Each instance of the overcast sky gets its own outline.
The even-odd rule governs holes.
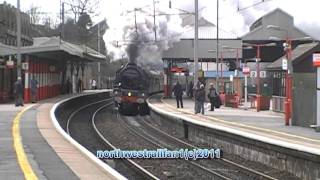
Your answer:
[[[320,20],[318,15],[320,4],[320,0],[306,0],[302,1],[294,0],[265,0],[265,2],[250,8],[241,11],[237,11],[238,7],[242,9],[262,1],[260,0],[220,0],[220,16],[221,18],[219,24],[221,29],[240,36],[247,32],[250,24],[256,19],[278,7],[289,13],[294,17],[295,25],[299,28],[315,38],[320,39]],[[102,14],[98,17],[94,18],[95,22],[106,18],[108,21],[110,26],[119,19],[120,14],[127,10],[131,10],[135,7],[143,7],[152,5],[153,0],[101,0],[101,9],[97,10]],[[42,12],[48,12],[49,16],[58,17],[60,0],[21,0],[21,8],[24,12],[33,4],[40,7]],[[216,13],[216,0],[199,0],[199,7],[202,8],[201,14],[211,22],[215,23]],[[176,8],[193,11],[194,0],[171,0],[172,4],[172,8]],[[167,8],[170,0],[160,0],[156,6],[166,8]],[[17,0],[7,0],[7,2],[15,6],[16,6]]]

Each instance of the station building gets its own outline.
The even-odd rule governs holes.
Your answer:
[[[199,22],[198,60],[199,64],[199,77],[207,84],[212,83],[216,83],[215,77],[218,76],[223,81],[219,81],[219,86],[221,91],[226,91],[231,93],[232,89],[242,94],[242,89],[230,82],[230,75],[233,75],[235,80],[243,77],[241,71],[238,75],[234,75],[234,72],[230,73],[229,69],[235,69],[241,63],[242,55],[241,46],[242,48],[242,40],[236,37],[229,37],[225,34],[220,35],[221,39],[219,40],[220,48],[217,61],[217,57],[215,26],[211,23],[202,18]],[[185,73],[187,81],[193,81],[192,77],[194,69],[194,54],[193,56],[194,48],[194,30],[191,25],[181,36],[179,42],[175,43],[173,47],[164,52],[162,58],[165,70],[164,77],[164,89],[166,96],[170,96],[170,92],[174,84],[177,80],[175,75],[179,74],[182,69],[184,75]],[[186,19],[191,22],[185,24],[193,23],[192,19]],[[217,63],[219,63],[217,70]]]

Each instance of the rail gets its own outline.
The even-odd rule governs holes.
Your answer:
[[[244,170],[257,175],[263,177],[267,179],[273,180],[277,180],[277,178],[275,178],[261,172],[259,172],[253,169],[249,168],[237,163],[227,159],[221,157],[220,159],[225,162],[229,164],[237,167]],[[193,149],[200,149],[200,147],[195,146],[191,144],[181,140],[155,127],[144,121],[142,122],[148,126],[148,127],[153,129],[155,131],[162,134],[167,137],[172,139],[173,140],[182,144]]]
[[[114,103],[110,103],[101,107],[95,111],[92,117],[92,118],[91,122],[95,132],[99,138],[103,141],[105,145],[115,150],[118,149],[106,139],[98,129],[95,124],[95,118],[97,113],[101,110]],[[125,159],[131,166],[132,167],[141,175],[146,178],[151,180],[159,180],[159,178],[158,178],[148,171],[142,167],[141,166],[130,159]]]

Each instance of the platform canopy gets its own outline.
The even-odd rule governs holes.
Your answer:
[[[318,46],[319,46],[319,42],[313,42],[315,43],[310,43],[298,45],[295,49],[292,50],[292,55],[290,60],[294,62],[292,63],[296,63],[299,61],[304,60],[302,59],[309,55],[310,56],[312,49],[313,49]],[[282,60],[287,57],[284,55],[275,61],[271,64],[267,66],[267,69],[270,70],[282,70]],[[310,61],[309,63],[311,63]]]
[[[163,52],[162,59],[165,60],[173,60],[176,62],[184,61],[193,62],[194,56],[194,39],[182,39],[178,42],[174,43],[173,47]],[[239,39],[221,39],[219,42],[220,45],[218,58],[222,58],[221,57],[225,60],[232,59],[234,60],[238,58],[241,59],[242,57],[242,41]],[[216,62],[216,52],[217,54],[216,45],[216,39],[199,39],[198,44],[199,44],[198,49],[198,55],[199,61],[204,62]]]
[[[32,55],[49,59],[57,60],[64,59],[69,59],[83,61],[88,61],[92,62],[99,61],[104,61],[106,60],[106,56],[84,45],[70,43],[62,40],[61,41],[59,37],[36,37],[38,38],[34,38],[34,44],[31,46],[27,46],[21,47],[21,54],[23,54]],[[13,47],[13,51],[8,51],[8,50],[2,55],[9,55],[16,54],[16,47]],[[0,48],[0,52],[1,54],[1,50]]]
[[[5,45],[1,43],[0,44],[0,56],[4,56],[9,54],[13,54],[16,53],[16,47],[12,46]]]

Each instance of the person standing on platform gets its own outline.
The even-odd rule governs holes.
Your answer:
[[[172,91],[174,94],[176,98],[177,108],[180,108],[180,105],[182,109],[183,107],[183,102],[182,98],[183,92],[182,87],[179,82],[178,80],[176,84],[173,88]]]
[[[193,87],[194,89],[193,85],[194,86],[192,81],[190,81],[188,89],[188,97],[193,98]]]
[[[36,103],[37,99],[37,92],[38,82],[35,78],[34,76],[33,76],[30,82],[31,96],[31,101],[32,103]]]
[[[77,85],[77,89],[78,93],[81,93],[83,89],[83,86],[81,78],[79,78],[78,81]]]
[[[205,91],[204,86],[205,85],[201,84],[199,89],[197,91],[196,98],[198,107],[197,108],[196,114],[202,112],[200,113],[204,114],[204,109],[205,95]]]
[[[68,93],[69,95],[72,91],[72,85],[69,78],[68,78],[66,82],[66,87],[65,87],[67,95]]]
[[[92,89],[97,89],[97,83],[95,79],[92,79],[91,84]]]
[[[208,95],[207,95],[210,101],[211,106],[210,111],[214,111],[216,101],[218,95],[215,88],[214,87],[213,83],[210,83],[210,87],[209,90]]]
[[[195,113],[196,114],[200,112],[199,109],[199,103],[197,95],[198,95],[198,92],[200,89],[201,82],[199,80],[196,85],[194,85],[193,89],[194,95],[195,99],[194,97],[195,103],[194,109]]]
[[[23,87],[21,79],[21,77],[18,77],[17,81],[14,83],[14,87],[15,101],[15,106],[24,106],[23,101]]]

